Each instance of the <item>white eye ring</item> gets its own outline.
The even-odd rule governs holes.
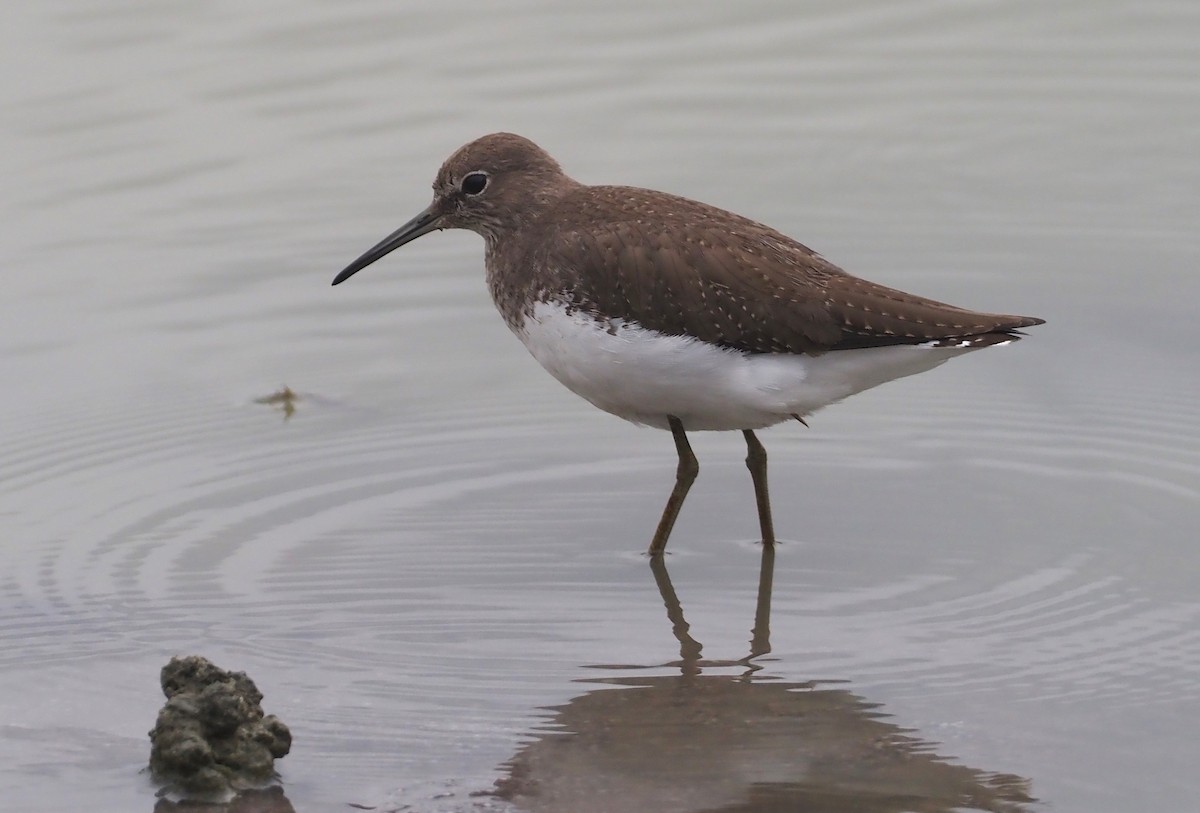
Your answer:
[[[489,179],[487,174],[479,171],[475,171],[464,176],[460,184],[461,189],[467,196],[476,196],[482,193],[488,185]]]

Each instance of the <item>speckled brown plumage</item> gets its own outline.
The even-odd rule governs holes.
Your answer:
[[[809,248],[774,229],[713,206],[661,192],[631,187],[582,185],[565,175],[553,160],[530,141],[510,134],[496,134],[466,145],[444,164],[434,188],[441,194],[450,191],[471,171],[485,171],[491,178],[487,201],[472,201],[472,221],[460,225],[481,232],[487,241],[488,282],[494,299],[508,322],[517,325],[534,302],[555,298],[605,319],[621,319],[672,335],[689,335],[708,342],[753,353],[810,353],[1008,332],[1043,322],[1037,318],[975,312],[879,285],[850,275]]]
[[[755,353],[800,353],[917,342],[1008,331],[1041,323],[1040,319],[973,312],[853,277],[807,247],[770,228],[714,207],[659,192],[628,187],[575,186],[528,228],[544,238],[494,248],[493,293],[515,308],[519,302],[557,296],[591,313],[627,320],[672,335],[687,334],[711,343]]]
[[[335,285],[401,244],[433,229],[466,228],[484,236],[489,289],[503,317],[516,329],[537,301],[557,300],[606,320],[618,319],[671,335],[688,335],[710,343],[747,352],[802,354],[1006,333],[1043,322],[1038,318],[976,312],[882,286],[850,275],[799,242],[767,226],[713,206],[661,192],[631,187],[583,185],[566,175],[556,161],[527,138],[499,132],[476,140],[460,148],[443,164],[434,183],[435,200],[428,209],[342,271]],[[487,177],[485,194],[469,195],[461,186],[472,173]]]

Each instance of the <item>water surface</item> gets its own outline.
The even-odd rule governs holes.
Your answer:
[[[775,4],[438,4],[173,4],[129,2],[5,5],[2,145],[5,292],[0,301],[0,786],[13,810],[153,810],[155,786],[142,773],[159,698],[156,673],[171,655],[196,653],[251,674],[296,738],[281,767],[284,792],[296,809],[770,811],[839,800],[847,809],[1194,810],[1199,702],[1200,369],[1190,336],[1196,300],[1200,13],[1187,4],[1098,2]],[[737,434],[694,437],[702,472],[674,533],[664,578],[642,558],[676,463],[669,437],[600,414],[548,378],[509,334],[486,297],[480,239],[462,232],[426,237],[335,290],[328,283],[344,264],[426,204],[437,164],[463,141],[502,128],[535,138],[579,180],[652,186],[705,200],[771,223],[867,278],[975,308],[1035,314],[1049,321],[1016,345],[977,353],[761,435],[769,451],[778,534],[767,639],[752,491]],[[256,400],[288,385],[300,395],[291,415]]]

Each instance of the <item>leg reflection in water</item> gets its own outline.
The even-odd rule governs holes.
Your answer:
[[[596,687],[551,710],[548,719],[503,767],[506,776],[497,783],[497,794],[525,811],[595,813],[638,811],[726,813],[777,813],[818,810],[864,813],[948,813],[965,810],[1017,813],[1031,810],[1030,780],[1018,776],[989,772],[952,763],[914,733],[889,721],[876,704],[830,681],[791,682],[763,674],[763,666],[753,660],[770,652],[770,603],[775,547],[763,545],[757,604],[748,655],[728,660],[702,658],[662,558],[651,558],[651,568],[680,648],[680,659],[645,667],[645,673],[595,679]]]

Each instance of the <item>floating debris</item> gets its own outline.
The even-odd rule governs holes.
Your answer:
[[[254,399],[254,403],[269,405],[279,408],[284,414],[284,420],[288,419],[296,412],[296,403],[301,400],[299,395],[285,384],[283,388],[269,395]]]
[[[261,705],[263,696],[251,679],[243,672],[226,672],[199,655],[172,659],[161,671],[160,680],[167,702],[159,712],[155,727],[149,734],[152,743],[150,765],[152,773],[175,789],[189,795],[225,796],[247,788],[260,787],[275,779],[274,760],[286,756],[291,746],[290,730],[275,715],[264,715]]]

